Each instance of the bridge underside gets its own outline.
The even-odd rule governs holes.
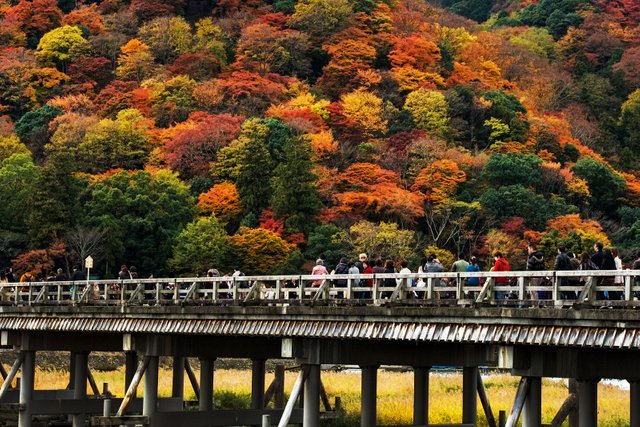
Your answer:
[[[463,368],[462,417],[460,425],[477,425],[477,401],[481,402],[490,425],[500,425],[491,412],[477,367],[502,367],[523,378],[506,424],[513,427],[521,415],[524,427],[541,426],[541,377],[568,377],[572,386],[564,406],[573,426],[588,427],[597,425],[597,382],[602,378],[624,378],[631,383],[631,426],[640,427],[640,366],[637,362],[640,337],[640,314],[633,310],[583,310],[481,308],[333,307],[207,307],[187,306],[165,307],[1,307],[0,312],[1,346],[19,352],[14,371],[21,370],[20,389],[10,390],[13,368],[0,391],[0,403],[18,405],[20,427],[31,427],[34,414],[70,414],[74,426],[85,426],[89,415],[104,415],[91,420],[96,426],[132,422],[156,426],[259,425],[266,414],[276,422],[283,417],[310,427],[320,425],[321,365],[359,365],[362,370],[362,426],[376,426],[376,372],[380,365],[408,366],[414,368],[414,425],[428,425],[429,370],[433,366],[455,366]],[[224,357],[253,359],[252,408],[241,411],[215,411],[213,401],[213,360]],[[86,360],[89,352],[123,351],[127,358],[126,383],[129,387],[128,395],[110,399],[109,409],[105,403],[108,395],[87,397],[86,386],[91,377]],[[277,358],[293,358],[301,365],[298,393],[304,403],[302,409],[295,409],[295,389],[288,409],[279,404],[273,409],[265,409],[265,360]],[[71,352],[70,390],[47,393],[33,390],[36,353],[47,350]],[[200,379],[194,383],[199,392],[199,411],[184,411],[182,388],[187,358],[200,358]],[[158,399],[158,357],[174,357],[174,395],[168,399]],[[145,391],[141,400],[134,392],[143,381]],[[142,415],[132,420],[125,418],[133,413]]]

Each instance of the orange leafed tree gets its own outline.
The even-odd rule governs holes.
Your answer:
[[[201,213],[206,214],[212,214],[222,222],[231,220],[238,217],[242,212],[241,201],[236,186],[232,183],[226,181],[215,185],[207,192],[200,195],[198,199],[198,207]]]
[[[245,274],[267,274],[286,262],[289,256],[294,251],[294,246],[288,243],[274,232],[263,228],[255,228],[241,227],[238,233],[230,238],[232,246],[239,259],[239,265],[245,265]]]
[[[441,159],[433,162],[421,170],[416,179],[411,189],[424,194],[428,200],[437,205],[450,198],[456,191],[459,184],[466,181],[466,173],[458,168],[458,164],[448,159]]]
[[[440,59],[440,50],[435,43],[426,39],[422,36],[418,34],[414,34],[408,37],[400,37],[394,38],[394,46],[389,54],[389,58],[393,67],[397,67],[410,66],[418,70],[425,71],[432,71],[437,63]]]
[[[344,191],[334,194],[334,200],[337,205],[332,208],[334,214],[352,218],[363,216],[373,220],[392,218],[407,224],[413,223],[415,219],[423,214],[423,198],[401,187],[399,177],[395,172],[384,169],[377,165],[368,163],[355,163],[339,176],[338,187]]]

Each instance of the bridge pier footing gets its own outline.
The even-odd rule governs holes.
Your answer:
[[[361,427],[375,427],[377,422],[376,400],[377,398],[377,366],[363,366],[361,369]]]
[[[540,377],[529,377],[529,387],[524,404],[522,416],[523,423],[523,427],[537,427],[541,426],[541,397],[542,383]]]
[[[20,408],[18,414],[18,427],[32,427],[32,414],[31,405],[34,387],[35,367],[35,351],[26,350],[28,351],[23,351],[24,358],[22,363],[19,396],[19,400]]]
[[[213,410],[213,397],[214,365],[215,359],[211,358],[200,358],[200,388],[199,411],[208,411]]]
[[[597,386],[599,381],[596,379],[588,379],[584,380],[578,379],[578,397],[579,427],[597,427]]]
[[[630,386],[630,427],[640,427],[640,379],[635,379],[633,380],[629,380]]]
[[[158,380],[159,360],[159,356],[149,356],[149,363],[145,372],[144,379],[143,408],[143,416],[153,417],[157,411],[158,403]]]
[[[304,365],[303,368],[307,370],[307,378],[304,384],[304,395],[303,418],[303,425],[306,427],[319,427],[320,421],[320,365],[316,364],[309,365]]]
[[[473,366],[469,367],[465,366],[463,369],[463,397],[462,424],[471,424],[475,426],[477,422],[477,388],[478,366]]]
[[[416,425],[428,425],[428,410],[429,388],[429,379],[430,367],[414,367],[414,401],[413,424]]]
[[[78,400],[86,399],[87,395],[88,367],[88,352],[77,352],[72,354],[74,354],[73,397]],[[86,418],[85,414],[72,414],[72,423],[73,427],[84,427],[86,424]]]

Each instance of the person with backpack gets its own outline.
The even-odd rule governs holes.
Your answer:
[[[554,270],[559,271],[569,271],[574,270],[570,259],[566,252],[566,248],[563,246],[559,246],[557,250],[558,254],[555,261],[554,266]],[[576,295],[574,291],[560,291],[560,299],[576,299]],[[566,277],[560,277],[559,282],[560,286],[569,286],[569,279]]]
[[[333,271],[333,273],[342,275],[345,274],[349,274],[349,266],[345,257],[341,257],[339,262]],[[336,279],[335,282],[336,287],[342,288],[346,288],[347,284],[347,279]],[[344,297],[343,292],[339,292],[337,295],[337,298],[341,299]]]
[[[481,269],[478,263],[477,257],[471,256],[469,264],[467,267],[466,272],[480,272]],[[474,286],[478,287],[478,292],[480,288],[480,278],[471,276],[466,279],[466,286]],[[472,291],[468,293],[470,297],[475,299],[477,293]]]
[[[530,243],[527,248],[527,253],[528,251],[526,270],[529,271],[545,271],[544,254],[540,251],[539,251],[535,243]],[[531,300],[545,299],[549,299],[551,295],[549,291],[532,291],[529,293]],[[529,282],[530,286],[541,286],[545,281],[545,277],[532,277]]]

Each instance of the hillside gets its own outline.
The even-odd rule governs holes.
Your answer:
[[[247,273],[299,272],[303,264],[324,254],[332,265],[342,256],[360,253],[416,263],[426,253],[436,253],[445,263],[457,254],[485,257],[494,249],[502,250],[514,268],[523,268],[528,241],[538,243],[551,262],[559,244],[574,252],[590,251],[595,241],[619,248],[626,263],[640,255],[640,178],[637,171],[640,140],[640,8],[633,0],[494,0],[385,0],[183,0],[0,1],[0,189],[0,265],[41,273],[71,266],[91,253],[101,274],[114,276],[120,264],[136,265],[141,275],[203,274],[212,265],[225,272],[237,266]]]

